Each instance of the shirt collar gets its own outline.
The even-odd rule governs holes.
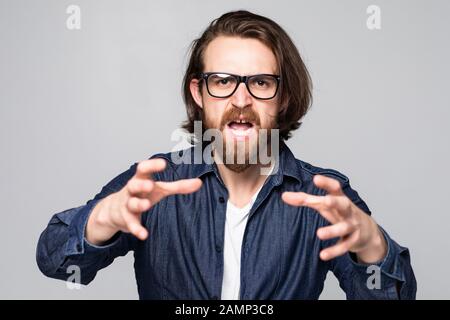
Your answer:
[[[222,182],[218,169],[214,161],[210,151],[210,146],[205,147],[200,144],[197,144],[189,148],[178,152],[180,157],[189,157],[189,161],[193,164],[189,174],[193,178],[199,178],[210,173],[214,172],[218,179]],[[273,174],[273,181],[274,185],[279,185],[282,183],[284,176],[292,177],[301,183],[301,175],[299,165],[297,160],[289,148],[282,140],[280,144],[278,161]],[[185,163],[189,163],[187,160]]]

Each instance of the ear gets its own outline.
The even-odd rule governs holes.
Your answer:
[[[190,91],[193,98],[197,105],[203,108],[202,102],[202,98],[200,88],[200,84],[198,79],[192,79],[190,83]]]

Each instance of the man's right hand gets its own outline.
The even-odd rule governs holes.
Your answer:
[[[94,208],[89,218],[87,223],[85,236],[87,241],[95,245],[101,245],[110,239],[119,231],[127,232],[132,234],[141,240],[145,240],[148,235],[148,231],[141,225],[141,215],[162,199],[170,195],[179,194],[187,194],[192,193],[200,189],[202,182],[199,178],[189,179],[185,179],[172,182],[153,181],[151,174],[165,169],[166,161],[162,159],[153,159],[140,162],[137,167],[135,174],[121,190],[106,197],[99,202]]]

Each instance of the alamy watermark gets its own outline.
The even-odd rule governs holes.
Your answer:
[[[366,272],[366,273],[371,275],[367,278],[366,285],[369,290],[380,289],[381,289],[381,269],[379,266],[375,265],[371,265],[367,267]]]
[[[79,266],[77,265],[69,265],[66,270],[66,273],[71,275],[67,278],[66,283],[66,287],[71,290],[75,289],[77,290],[81,289],[81,270]]]
[[[366,12],[366,13],[370,15],[368,16],[366,21],[366,25],[369,30],[380,30],[381,28],[381,10],[379,6],[375,5],[371,5],[367,7]]]
[[[74,4],[70,5],[66,8],[66,13],[69,15],[66,20],[66,26],[68,30],[80,30],[81,28],[81,8],[77,5],[72,5]]]

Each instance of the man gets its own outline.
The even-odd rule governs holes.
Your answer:
[[[213,21],[200,38],[194,41],[183,85],[188,118],[183,127],[193,135],[194,147],[175,153],[158,154],[131,167],[108,183],[96,196],[84,205],[54,215],[39,239],[37,250],[37,260],[40,270],[49,277],[67,279],[67,268],[75,264],[81,269],[81,283],[87,284],[94,279],[97,271],[109,265],[118,256],[134,251],[136,277],[140,299],[317,299],[322,291],[327,272],[332,270],[349,299],[415,299],[416,283],[410,263],[409,251],[395,242],[374,220],[366,204],[351,187],[348,178],[336,170],[320,168],[295,158],[284,142],[300,124],[309,107],[311,99],[311,81],[307,70],[295,46],[282,28],[270,19],[244,11],[228,13]],[[209,130],[218,132],[211,149],[205,152],[201,136]],[[274,161],[264,163],[258,150],[266,150]],[[197,150],[201,152],[201,163],[192,163]],[[196,121],[201,121],[201,132],[195,132]],[[265,143],[259,138],[267,131]]]

